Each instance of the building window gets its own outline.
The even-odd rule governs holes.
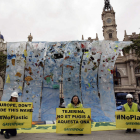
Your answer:
[[[109,38],[112,38],[112,33],[109,33]]]
[[[114,85],[121,85],[121,76],[119,72],[118,71],[114,77]]]
[[[135,68],[135,74],[136,74],[140,73],[140,66],[139,66]]]
[[[136,77],[137,86],[140,86],[140,77]]]

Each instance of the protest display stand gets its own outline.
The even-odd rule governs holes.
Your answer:
[[[31,128],[32,126],[32,114],[31,110],[33,106],[34,105],[30,102],[10,102],[0,101],[0,129],[5,129],[22,128]]]
[[[116,120],[116,128],[129,128],[136,129],[140,129],[140,112],[115,112]]]
[[[56,123],[56,133],[71,134],[91,134],[91,119],[90,121],[91,115],[91,109],[89,108],[79,108],[81,109],[77,108],[71,109],[57,108],[56,111],[57,120]]]

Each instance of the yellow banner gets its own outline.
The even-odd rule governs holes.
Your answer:
[[[0,101],[0,129],[6,129],[23,128],[31,128],[32,126],[32,114],[31,110],[33,106],[34,105],[30,102],[10,102]]]
[[[72,109],[68,108],[70,109],[62,108],[57,108],[56,111],[57,120],[56,123],[56,133],[71,134],[91,134],[91,120],[90,122],[91,114],[91,109],[89,108],[81,108],[83,109],[76,108]]]
[[[140,112],[115,112],[116,120],[116,128],[130,128],[139,129],[140,127]]]

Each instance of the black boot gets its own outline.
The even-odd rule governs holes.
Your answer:
[[[68,136],[72,136],[74,134],[67,134]]]
[[[0,131],[0,134],[3,135],[3,131]]]
[[[78,135],[83,136],[85,134],[80,134]]]
[[[5,131],[4,136],[7,140],[8,139],[10,138],[10,135],[6,132]]]
[[[126,133],[130,133],[131,131],[131,129],[127,129],[126,132]]]
[[[133,132],[136,132],[136,129],[133,129]]]
[[[4,129],[1,129],[0,134],[3,135]]]

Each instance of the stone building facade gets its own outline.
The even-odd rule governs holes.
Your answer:
[[[104,6],[102,14],[103,25],[102,29],[103,27],[103,35],[105,40],[109,40],[118,41],[117,34],[116,26],[117,28],[115,17],[115,13],[112,6],[111,5],[107,8],[105,3],[105,6]]]
[[[0,102],[1,100],[1,96],[2,98],[3,91],[5,80],[5,76],[6,68],[5,67],[1,67],[0,70]],[[6,49],[7,51],[6,43],[4,43],[4,38],[2,34],[0,32],[0,53],[7,55],[5,54],[7,54]],[[0,64],[1,62],[1,64],[5,62],[1,61]]]
[[[138,59],[135,54],[135,50],[130,50],[129,53],[124,53],[123,51],[123,56],[119,55],[117,59],[115,64],[115,68],[117,68],[117,73],[118,73],[117,77],[114,77],[114,81],[115,85],[114,89],[115,93],[129,93],[133,94],[135,101],[136,99],[138,104],[140,101],[140,68],[139,64],[136,63],[137,58]],[[131,34],[133,35],[126,35],[126,31],[125,30],[124,41],[131,41],[131,39],[137,39],[138,35],[139,34],[133,33]]]

